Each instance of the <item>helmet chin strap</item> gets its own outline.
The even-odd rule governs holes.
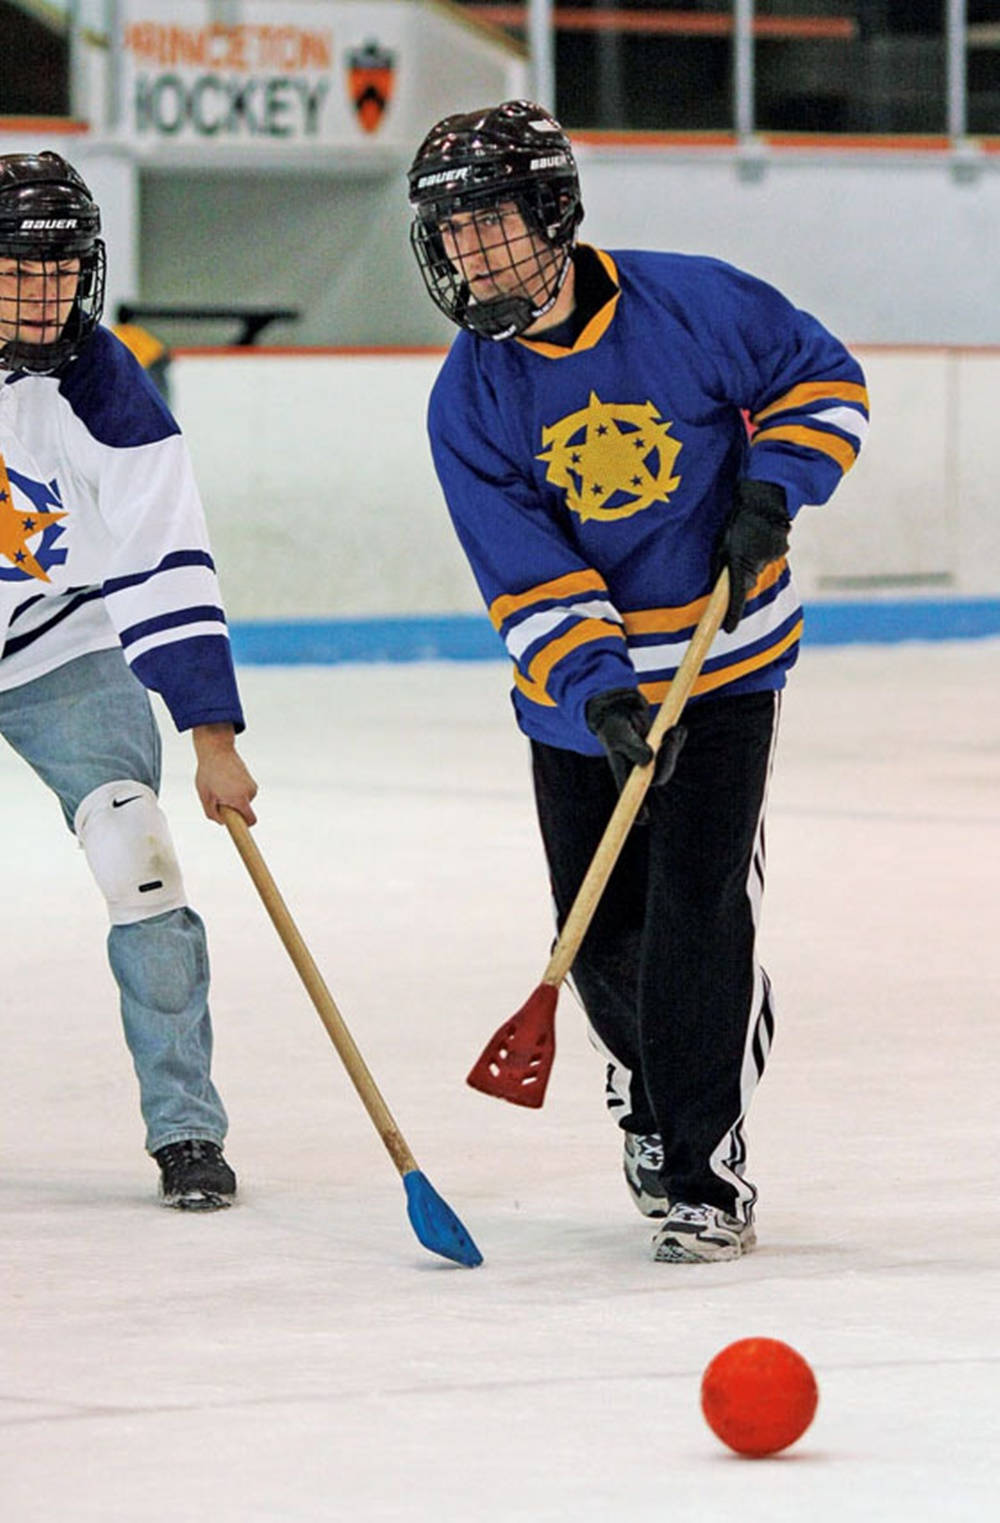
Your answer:
[[[479,303],[466,300],[459,312],[461,324],[481,337],[500,341],[520,334],[536,320],[535,308],[527,298],[516,296],[507,296],[485,303]]]
[[[11,372],[22,371],[32,374],[49,374],[61,363],[65,362],[65,355],[58,363],[53,359],[50,346],[34,345],[15,339],[0,345],[0,368]]]
[[[572,244],[564,248],[561,267],[551,292],[542,303],[536,304],[528,296],[508,295],[489,302],[480,303],[469,301],[467,287],[457,318],[460,323],[481,337],[502,341],[521,334],[552,309],[562,289],[571,263]]]

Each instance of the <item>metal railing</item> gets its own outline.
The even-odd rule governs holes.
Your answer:
[[[731,0],[727,7],[714,9],[651,7],[639,4],[558,4],[551,0],[528,0],[521,5],[498,0],[465,0],[468,14],[520,36],[528,43],[534,98],[556,112],[574,95],[559,60],[569,56],[569,39],[591,39],[597,84],[606,86],[593,121],[572,121],[574,127],[619,127],[629,93],[621,51],[626,39],[670,39],[677,47],[710,41],[729,47],[729,87],[724,109],[727,120],[712,125],[732,131],[740,145],[751,143],[762,129],[758,98],[761,87],[759,45],[800,44],[892,47],[901,40],[890,33],[872,39],[872,19],[850,0],[836,7],[810,7],[807,0],[779,15],[765,10],[753,0]],[[967,57],[970,48],[1000,48],[1000,23],[968,25],[968,0],[942,0],[941,31],[921,39],[941,57],[940,91],[923,105],[934,127],[882,126],[888,110],[873,103],[871,131],[899,135],[932,131],[958,149],[968,149],[969,95]],[[884,91],[887,81],[903,89],[907,81],[892,78],[891,63],[873,75],[872,92]],[[1000,100],[991,130],[1000,134]],[[857,135],[867,129],[856,124],[840,130]],[[649,87],[649,81],[633,81],[633,93]]]

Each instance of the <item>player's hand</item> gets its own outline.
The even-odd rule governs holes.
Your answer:
[[[584,709],[587,726],[604,748],[620,793],[634,765],[647,765],[653,758],[654,754],[646,739],[652,722],[650,706],[638,689],[623,688],[605,691],[591,698]],[[656,756],[656,766],[650,786],[661,786],[673,773],[678,755],[686,737],[684,727],[674,726],[663,738]]]
[[[736,482],[733,506],[716,546],[712,572],[713,585],[724,567],[728,568],[730,576],[730,600],[721,628],[732,633],[739,623],[748,596],[762,569],[787,553],[790,527],[784,488],[772,483],[742,478]]]
[[[257,822],[251,802],[258,792],[257,785],[236,749],[233,726],[229,724],[211,724],[194,727],[192,733],[197,759],[195,786],[206,817],[222,824],[221,807],[228,806],[238,811],[250,826]]]

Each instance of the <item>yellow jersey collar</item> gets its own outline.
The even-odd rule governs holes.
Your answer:
[[[615,292],[587,323],[572,345],[568,347],[544,341],[520,337],[515,341],[546,358],[559,359],[591,349],[597,344],[611,323],[621,294],[615,263],[608,253],[595,247],[594,251],[605,271],[616,287]]]

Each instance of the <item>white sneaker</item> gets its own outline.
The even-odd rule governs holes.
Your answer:
[[[709,1205],[675,1202],[670,1208],[663,1223],[652,1240],[653,1258],[659,1262],[691,1263],[733,1260],[750,1251],[756,1242],[752,1216],[742,1222],[718,1208]]]
[[[628,1187],[638,1209],[645,1217],[656,1218],[665,1217],[669,1209],[669,1200],[661,1176],[663,1161],[663,1146],[660,1134],[639,1134],[624,1132],[623,1170]]]

